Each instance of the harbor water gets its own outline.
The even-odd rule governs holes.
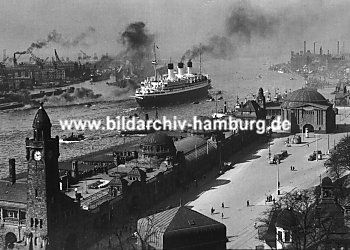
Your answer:
[[[195,115],[211,115],[216,109],[216,105],[220,110],[226,100],[229,108],[233,108],[238,96],[242,102],[246,96],[251,98],[252,94],[256,94],[260,87],[274,95],[275,90],[281,92],[298,89],[304,85],[303,77],[292,76],[296,79],[290,81],[291,75],[283,74],[268,70],[269,64],[277,63],[267,58],[238,58],[234,61],[214,60],[205,62],[202,68],[203,73],[208,73],[212,81],[212,94],[220,90],[223,98],[217,103],[204,100],[196,104],[183,104],[175,106],[163,107],[158,109],[158,115],[175,116],[182,119],[190,119]],[[147,109],[140,108],[130,96],[134,94],[132,90],[124,89],[107,85],[106,82],[111,80],[93,83],[87,82],[74,85],[75,88],[81,87],[92,89],[95,96],[79,96],[72,101],[62,97],[49,98],[44,105],[52,124],[52,135],[61,137],[78,131],[62,131],[58,120],[71,119],[100,119],[104,120],[106,116],[114,117],[123,115],[127,116],[137,114],[143,118],[147,112],[152,119],[155,115],[155,110],[151,108]],[[8,175],[8,158],[16,158],[16,171],[20,172],[26,170],[25,159],[25,137],[32,137],[32,124],[37,108],[24,107],[23,109],[0,111],[0,178]],[[60,144],[60,161],[79,155],[109,147],[122,142],[122,138],[118,136],[117,131],[86,131],[84,133],[86,140],[76,143]],[[194,71],[198,70],[194,61]]]

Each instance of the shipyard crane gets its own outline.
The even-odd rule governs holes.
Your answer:
[[[83,51],[81,49],[80,51],[83,55],[83,59],[89,59],[92,57],[88,55]]]
[[[55,59],[56,57],[56,62],[57,62],[61,64],[62,64],[62,62],[58,55],[57,51],[55,50],[57,49],[54,49]]]

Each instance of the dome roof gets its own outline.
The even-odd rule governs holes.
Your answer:
[[[291,209],[283,209],[278,215],[276,221],[276,227],[280,227],[284,229],[289,229],[293,227],[297,226],[297,216],[295,212]]]
[[[282,108],[292,108],[300,106],[308,103],[324,105],[329,105],[329,104],[325,97],[321,94],[315,90],[307,88],[303,88],[294,91],[289,94],[283,99]]]
[[[333,182],[332,181],[329,177],[326,177],[322,179],[322,187],[332,187],[333,186]]]
[[[169,136],[164,132],[156,132],[146,136],[142,141],[141,144],[144,145],[156,145],[154,146],[161,145],[167,147],[171,149],[173,148],[175,149],[174,143],[171,137]]]
[[[41,103],[41,105],[38,110],[35,116],[33,123],[33,128],[39,130],[51,128],[52,125],[51,124],[49,117],[46,112],[44,108],[43,107],[43,103]]]

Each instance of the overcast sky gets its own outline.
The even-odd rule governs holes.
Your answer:
[[[75,57],[80,48],[90,54],[94,52],[100,54],[106,52],[114,54],[122,48],[118,41],[120,34],[130,22],[143,21],[150,32],[156,34],[156,40],[162,57],[179,57],[182,53],[193,45],[204,42],[212,35],[225,35],[225,21],[239,1],[217,0],[71,0],[0,0],[0,49],[7,49],[8,55],[16,51],[26,50],[31,43],[45,38],[49,32],[55,29],[67,38],[72,38],[84,31],[90,26],[95,28],[96,32],[87,38],[89,46],[77,47],[67,49],[51,43],[46,49],[37,50],[33,52],[39,55],[51,52],[56,47],[61,55]],[[288,1],[274,0],[252,0],[250,4],[253,9],[263,10],[263,14],[276,19],[279,25],[271,35],[262,37],[254,37],[249,45],[242,47],[246,51],[253,51],[257,54],[263,53],[259,50],[270,50],[287,53],[290,49],[301,50],[303,40],[307,40],[311,50],[312,41],[317,41],[327,49],[335,49],[335,42],[340,39],[347,42],[350,49],[350,19],[348,13],[350,5],[349,1],[323,0],[292,0]]]

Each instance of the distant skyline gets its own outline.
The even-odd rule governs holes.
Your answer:
[[[99,56],[103,53],[115,54],[123,48],[118,41],[121,33],[130,22],[143,21],[150,33],[154,33],[158,44],[160,57],[177,59],[188,49],[195,45],[206,42],[209,37],[216,35],[222,36],[225,32],[225,23],[233,8],[239,4],[248,2],[252,9],[262,13],[276,22],[273,33],[262,36],[253,36],[250,43],[238,44],[234,36],[230,38],[235,46],[240,46],[236,53],[243,51],[255,55],[271,53],[280,54],[289,54],[289,50],[302,50],[303,40],[308,40],[308,49],[311,49],[313,41],[318,41],[318,46],[322,44],[325,53],[329,49],[334,52],[336,48],[336,40],[345,41],[345,47],[350,47],[350,17],[346,14],[350,6],[349,1],[321,0],[311,0],[307,1],[297,0],[284,1],[274,0],[235,1],[217,0],[195,0],[187,1],[151,0],[147,1],[143,0],[62,0],[58,1],[44,0],[18,0],[10,1],[0,0],[0,50],[6,49],[9,56],[15,51],[27,50],[31,43],[46,38],[48,33],[55,30],[68,39],[72,39],[89,27],[93,27],[97,31],[87,38],[88,46],[80,46],[65,48],[56,44],[50,44],[45,48],[38,50],[33,50],[34,54],[45,56],[53,55],[53,49],[57,48],[60,56],[75,58],[80,49],[92,55],[95,51]],[[256,12],[248,12],[248,17],[256,14]]]

